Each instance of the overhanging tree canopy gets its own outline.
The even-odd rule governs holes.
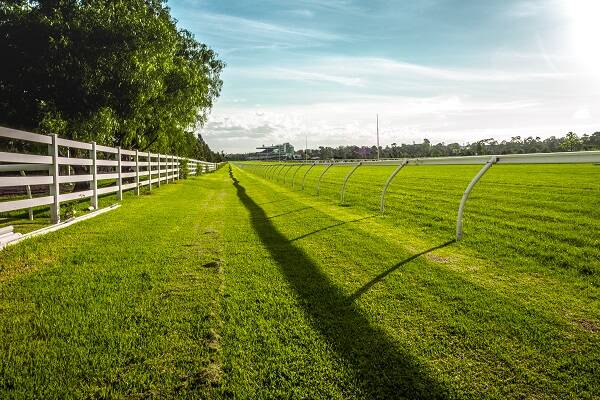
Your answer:
[[[205,121],[215,99],[219,96],[222,84],[220,77],[224,64],[210,48],[196,40],[188,31],[178,30],[165,2],[160,0],[16,0],[0,2],[0,52],[4,61],[0,64],[0,124],[23,129],[51,132],[73,139],[96,141],[103,144],[154,150],[192,156],[209,156],[197,153],[204,141],[195,138],[191,131]]]

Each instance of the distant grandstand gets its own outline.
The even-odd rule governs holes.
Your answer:
[[[249,154],[247,159],[252,160],[290,160],[295,158],[295,151],[293,146],[289,143],[285,143],[281,144],[275,145],[257,147],[257,150],[262,150],[255,153]]]

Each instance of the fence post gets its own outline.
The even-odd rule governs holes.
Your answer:
[[[295,178],[300,169],[306,164],[300,164],[294,173],[292,177],[292,189],[295,188]]]
[[[94,209],[98,209],[98,190],[97,167],[97,155],[96,144],[95,140],[92,144],[92,185],[93,195],[91,199],[91,205]]]
[[[117,155],[118,159],[118,163],[117,167],[118,171],[118,183],[117,200],[121,201],[123,197],[122,188],[122,156],[121,147],[118,147],[118,151]]]
[[[264,174],[265,179],[269,179],[269,175],[271,172],[271,170],[276,166],[273,164],[269,164],[271,165],[267,165],[265,169]]]
[[[463,214],[465,205],[471,191],[475,185],[481,178],[497,161],[497,157],[495,156],[488,161],[486,163],[472,180],[467,187],[462,197],[459,207],[457,218],[456,237],[456,241],[461,240],[463,235]]]
[[[288,169],[286,171],[283,177],[283,183],[285,186],[286,178],[286,177],[289,172],[294,166],[293,164],[291,165],[290,165]]]
[[[174,155],[172,159],[173,164],[173,168],[174,172],[173,173],[175,177],[179,180],[179,176],[176,165],[176,158]]]
[[[70,176],[71,176],[71,165],[67,165],[67,175]],[[70,148],[67,148],[67,158],[70,158]]]
[[[269,165],[267,165],[264,169],[264,174],[263,174],[265,179],[268,179],[271,171],[271,169],[275,167],[275,165],[271,164]]]
[[[136,148],[135,154],[136,170],[135,182],[136,186],[135,192],[139,197],[140,191],[140,178],[139,174],[140,170],[139,159],[139,152]]]
[[[302,191],[304,190],[305,186],[305,179],[308,173],[316,164],[316,162],[313,162],[313,163],[307,170],[304,174],[303,176],[302,183]]]
[[[161,168],[160,157],[161,157],[160,153],[157,154],[158,170],[158,184],[157,184],[160,189],[161,183]]]
[[[175,180],[175,175],[174,160],[174,156],[171,156],[171,162],[172,178],[172,182],[176,181]]]
[[[30,185],[27,185],[25,186],[28,198],[31,199],[33,199]],[[33,208],[29,208],[28,211],[28,217],[30,221],[33,221],[34,217],[33,210]],[[21,170],[23,171],[19,171],[21,176],[24,177],[26,177],[26,175],[25,171]]]
[[[274,167],[271,173],[270,178],[272,180],[276,180],[276,176],[278,171],[281,167],[281,164],[279,164]]]
[[[345,199],[345,192],[347,184],[350,178],[353,174],[362,164],[362,162],[359,162],[346,176],[343,183],[341,190],[340,198],[340,202],[343,206]]]
[[[322,177],[323,177],[328,170],[330,168],[335,164],[331,163],[330,163],[321,174],[318,179],[317,186],[317,191],[316,195],[319,196],[320,194],[320,185]]]
[[[387,179],[382,190],[380,202],[380,211],[383,215],[385,207],[385,196],[388,188],[390,184],[394,178],[399,172],[402,168],[403,168],[408,164],[408,160],[404,160],[392,173]]]
[[[285,166],[285,164],[281,165],[282,164],[278,165],[273,169],[271,176],[271,180],[275,180],[276,181],[278,176],[281,171]]]
[[[151,155],[150,151],[148,151],[147,156],[147,160],[148,180],[148,186],[150,192],[152,189],[152,170],[151,159]]]
[[[52,138],[52,143],[49,147],[49,152],[52,157],[52,164],[50,168],[50,173],[53,178],[53,182],[50,186],[50,195],[54,197],[54,201],[51,210],[51,216],[52,222],[56,224],[60,222],[60,190],[59,181],[58,144],[57,135],[53,133]]]
[[[169,156],[167,155],[165,155],[165,178],[167,185],[169,182],[169,168],[170,170],[169,163]]]

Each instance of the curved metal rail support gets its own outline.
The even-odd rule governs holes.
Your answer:
[[[263,173],[263,177],[266,179],[268,179],[268,175],[270,171],[270,169],[274,167],[274,165],[268,165],[264,168]]]
[[[380,202],[380,211],[383,215],[385,208],[385,196],[388,188],[394,178],[400,171],[403,168],[409,163],[405,160],[397,167],[387,179],[382,190]]]
[[[320,185],[322,177],[323,177],[330,167],[331,168],[334,164],[335,163],[330,163],[320,175],[318,179],[317,186],[317,190],[316,195],[319,196],[320,194]]]
[[[310,166],[304,174],[303,176],[302,183],[302,190],[304,190],[305,186],[305,179],[308,173],[316,164],[316,162],[313,162],[312,166],[311,164]]]
[[[299,164],[298,167],[292,176],[292,188],[296,187],[295,186],[295,178],[298,172],[305,164]]]
[[[499,160],[494,156],[484,165],[478,173],[472,180],[467,187],[463,195],[459,206],[457,218],[456,237],[456,241],[461,240],[463,235],[463,216],[464,208],[468,198],[471,191],[475,185],[488,170]]]
[[[362,164],[362,162],[359,162],[346,176],[343,183],[340,194],[340,202],[343,206],[345,199],[345,192],[347,185],[348,182],[350,178],[354,173]]]
[[[287,173],[288,174],[294,166],[294,164],[288,166],[291,168],[288,168],[283,176],[283,184],[285,185]]]
[[[276,173],[275,172],[273,177],[276,181],[280,176],[281,172],[288,166],[287,164],[283,164]]]
[[[270,171],[270,175],[269,179],[273,180],[275,177],[277,170],[281,168],[283,166],[280,164],[276,164],[272,170]]]

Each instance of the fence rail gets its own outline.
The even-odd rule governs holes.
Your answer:
[[[160,187],[163,182],[168,183],[181,178],[182,162],[187,161],[188,174],[195,175],[216,170],[219,164],[170,155],[124,149],[60,138],[56,135],[44,135],[2,127],[0,127],[0,137],[21,143],[34,143],[41,153],[46,145],[46,154],[34,154],[14,152],[0,152],[0,173],[18,172],[20,176],[0,176],[0,187],[25,187],[29,198],[0,202],[0,213],[23,209],[30,209],[30,218],[32,218],[31,208],[50,205],[53,224],[60,222],[60,203],[89,198],[94,209],[98,208],[98,195],[116,193],[117,199],[121,201],[123,191],[134,189],[138,196],[140,187],[147,186],[151,191],[153,185]],[[75,192],[61,193],[61,184],[89,183],[89,189]],[[49,186],[49,196],[32,197],[30,187],[39,185]],[[113,185],[100,187],[99,182],[115,181]],[[27,172],[34,172],[34,175],[27,176]],[[42,174],[47,170],[47,175]]]
[[[302,191],[305,187],[305,179],[309,171],[316,165],[321,165],[325,167],[319,175],[316,185],[316,194],[319,195],[321,180],[330,168],[338,166],[353,166],[352,170],[346,175],[340,189],[340,204],[344,203],[347,184],[351,177],[361,166],[397,166],[382,185],[380,197],[380,210],[383,215],[385,208],[385,198],[388,188],[395,177],[407,166],[436,165],[484,165],[472,179],[465,190],[458,206],[456,225],[456,240],[461,240],[463,235],[463,217],[465,206],[471,191],[484,174],[495,164],[563,164],[586,163],[600,163],[600,151],[581,151],[579,152],[541,153],[497,155],[442,157],[391,159],[377,160],[330,160],[283,162],[237,162],[233,164],[269,179],[273,179],[283,170],[282,166],[309,166],[302,177]],[[294,188],[296,172],[291,184]]]

